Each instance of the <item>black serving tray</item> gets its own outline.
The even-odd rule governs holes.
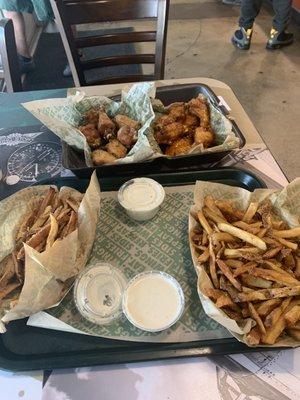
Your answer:
[[[0,368],[11,370],[25,370],[62,368],[142,361],[197,356],[239,353],[254,350],[233,338],[229,338],[181,343],[145,343],[114,340],[27,326],[26,324],[27,318],[8,323],[6,334],[0,335]],[[212,181],[240,187],[253,191],[254,189],[266,187],[262,181],[251,173],[241,170],[229,168],[180,173],[154,174],[150,176],[165,186],[176,186],[194,184],[196,180]],[[55,178],[42,182],[42,184],[53,184],[59,187],[68,186],[84,192],[88,186],[89,180],[81,179],[75,178]],[[117,190],[129,177],[100,178],[101,191]]]
[[[166,156],[140,162],[125,164],[120,164],[106,165],[94,167],[87,167],[85,161],[83,152],[75,149],[62,140],[62,163],[64,167],[71,170],[77,176],[81,178],[88,178],[95,168],[99,177],[134,174],[138,171],[144,175],[157,172],[168,172],[176,170],[198,169],[210,163],[214,163],[229,154],[233,150],[205,154],[185,155],[173,157]],[[218,105],[219,101],[215,93],[206,85],[200,84],[171,85],[157,88],[156,97],[162,101],[165,106],[177,101],[182,101],[187,102],[201,94],[205,95],[224,115],[228,115],[224,107]],[[233,126],[233,131],[240,141],[240,149],[245,145],[245,139],[235,121],[231,121]],[[119,100],[118,96],[113,99]]]

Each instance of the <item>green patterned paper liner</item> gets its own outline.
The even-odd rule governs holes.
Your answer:
[[[153,82],[148,82],[131,85],[132,86],[123,90],[120,103],[109,98],[102,96],[86,96],[84,92],[72,89],[68,93],[67,98],[38,100],[21,104],[53,132],[69,145],[77,149],[84,151],[85,160],[87,166],[93,166],[91,155],[91,151],[83,134],[77,128],[83,121],[83,114],[91,108],[98,108],[102,105],[110,117],[112,117],[119,113],[130,117],[141,122],[142,126],[138,132],[138,139],[136,143],[125,158],[117,160],[116,163],[129,163],[142,161],[153,158],[164,156],[156,142],[153,136],[153,130],[151,126],[155,118],[155,114],[153,109],[151,99],[155,98],[155,86]],[[209,102],[211,122],[216,138],[216,146],[204,150],[201,146],[195,146],[190,153],[192,154],[205,153],[212,153],[231,150],[239,147],[240,141],[238,137],[233,133],[231,122],[217,109]]]
[[[253,193],[245,189],[212,182],[197,181],[195,186],[194,197],[194,205],[190,208],[189,223],[189,234],[197,224],[193,216],[197,211],[203,207],[205,196],[210,195],[217,199],[227,200],[232,201],[235,207],[245,211],[251,202],[262,202],[264,199],[269,198],[276,213],[282,219],[292,228],[300,225],[300,177],[288,184],[286,188],[280,190],[264,189],[256,189]],[[246,319],[244,326],[238,325],[236,321],[230,318],[209,299],[204,293],[206,288],[214,287],[211,280],[204,268],[198,261],[196,252],[190,241],[191,252],[195,270],[198,276],[198,281],[197,285],[199,297],[206,314],[224,327],[241,342],[246,343],[244,336],[255,324],[254,320],[250,318]],[[300,343],[291,337],[286,336],[271,346],[263,345],[259,345],[259,347],[297,347]]]
[[[153,333],[145,332],[133,326],[123,317],[108,325],[98,326],[84,319],[76,309],[73,299],[73,291],[69,293],[59,306],[47,311],[51,316],[84,333],[107,338],[133,341],[156,342],[184,342],[196,340],[205,340],[230,337],[228,332],[205,314],[200,304],[197,292],[197,278],[192,262],[189,248],[187,231],[188,227],[188,212],[193,200],[193,185],[184,187],[166,188],[166,198],[160,211],[153,220],[143,223],[139,223],[130,219],[118,204],[116,197],[116,192],[102,193],[101,198],[101,217],[98,223],[93,251],[87,266],[99,261],[106,261],[122,271],[128,280],[141,272],[154,269],[164,271],[173,276],[182,286],[185,297],[185,310],[179,321],[166,331],[159,333]]]

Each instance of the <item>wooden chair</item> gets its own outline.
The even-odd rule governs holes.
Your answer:
[[[164,79],[165,55],[169,4],[170,0],[50,0],[62,38],[74,81],[76,86],[130,82]],[[95,23],[129,21],[151,19],[156,19],[156,30],[137,32],[138,31],[115,33],[110,33],[94,36],[78,37],[73,35],[72,26],[89,23]],[[107,57],[100,57],[90,60],[81,60],[78,51],[88,47],[127,43],[137,43],[141,42],[155,42],[155,54],[137,54],[119,55]],[[85,71],[96,68],[130,64],[154,64],[154,73],[149,75],[138,74],[134,75],[112,76],[104,79],[91,82],[86,82]]]
[[[23,90],[18,60],[15,40],[14,29],[12,20],[8,19],[0,19],[0,54],[2,61],[2,70],[0,70],[0,78],[4,79],[5,84],[4,87],[7,92],[19,92]]]

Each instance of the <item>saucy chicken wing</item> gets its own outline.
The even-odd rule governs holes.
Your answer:
[[[210,126],[210,115],[208,106],[204,99],[200,98],[202,97],[197,97],[197,98],[190,100],[188,104],[189,110],[190,113],[200,118],[200,126],[204,128],[209,128]]]
[[[186,154],[190,149],[192,147],[193,141],[191,137],[185,137],[172,142],[174,143],[166,148],[165,154],[169,156],[176,156]]]
[[[208,148],[209,147],[213,144],[214,140],[214,133],[209,130],[207,130],[201,127],[199,127],[195,129],[194,141],[196,145],[202,144],[204,148]]]
[[[174,122],[169,125],[164,126],[163,129],[159,130],[155,132],[155,138],[159,144],[171,144],[177,139],[183,136],[184,134],[184,127],[181,123],[177,122]]]

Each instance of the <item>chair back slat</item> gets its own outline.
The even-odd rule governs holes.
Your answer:
[[[75,43],[77,48],[82,48],[98,46],[105,45],[117,44],[126,43],[151,42],[156,42],[156,31],[147,31],[145,32],[122,32],[114,34],[108,34],[93,36],[79,37],[75,38]]]
[[[82,64],[85,70],[96,68],[100,68],[110,66],[122,65],[135,64],[150,64],[155,62],[155,55],[151,54],[129,54],[131,55],[118,56],[114,56],[83,61]]]
[[[157,0],[137,0],[133,1],[129,0],[91,0],[67,1],[63,0],[66,12],[65,18],[69,24],[78,24],[91,23],[128,20],[152,18],[157,18]]]
[[[0,53],[2,61],[3,75],[7,92],[18,92],[23,91],[21,76],[17,54],[13,24],[12,20],[8,19],[2,19],[0,22]]]
[[[149,75],[151,74],[145,75],[137,74],[135,75],[128,75],[120,77],[111,77],[99,80],[95,80],[90,82],[90,85],[111,84],[124,83],[138,82],[141,81],[153,81],[154,79],[154,75]]]
[[[50,0],[59,28],[70,66],[74,81],[76,86],[82,86],[94,84],[94,82],[87,82],[85,72],[90,69],[101,68],[118,65],[145,64],[154,64],[154,74],[146,76],[157,80],[164,78],[165,53],[169,4],[170,0]],[[72,26],[76,25],[92,23],[111,22],[143,20],[147,18],[156,19],[156,29],[152,30],[108,33],[104,34],[89,35],[84,37],[73,36]],[[81,60],[78,50],[86,48],[127,43],[140,43],[143,42],[155,42],[155,54],[125,54],[107,57],[96,57],[95,59]],[[101,80],[103,84],[110,80],[110,81],[126,82],[137,77],[141,80],[141,74],[133,75],[125,75],[118,77],[108,77]]]

